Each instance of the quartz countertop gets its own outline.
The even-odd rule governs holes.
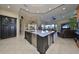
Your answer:
[[[39,35],[39,36],[44,37],[51,34],[55,32],[56,31],[46,31],[38,30],[34,31],[26,30],[28,32]]]

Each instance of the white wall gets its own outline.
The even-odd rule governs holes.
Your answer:
[[[17,18],[17,14],[14,13],[9,11],[1,10],[0,8],[0,15],[3,15],[13,17]]]

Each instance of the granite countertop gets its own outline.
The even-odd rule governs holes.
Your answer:
[[[31,32],[31,33],[39,35],[39,36],[44,37],[55,32],[56,31],[44,31],[40,30],[34,31],[26,30],[27,32]]]

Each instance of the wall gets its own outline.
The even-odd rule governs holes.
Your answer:
[[[60,25],[60,24],[65,23],[69,21],[68,19],[64,19],[60,20],[57,20],[56,23]]]
[[[58,26],[57,27],[57,31],[60,31],[61,27],[61,24],[64,23],[68,22],[70,21],[66,18],[65,18],[61,20],[57,20],[56,22]]]
[[[77,20],[78,23],[79,21],[79,5],[78,5],[76,10],[77,16],[76,14]],[[77,26],[78,26],[79,29],[79,22]]]
[[[26,30],[28,26],[29,23],[30,25],[33,21],[36,25],[37,23],[38,18],[39,19],[37,15],[32,14],[22,13],[20,11],[20,17],[23,16],[22,25],[22,32]]]
[[[79,18],[79,4],[76,9],[77,15],[78,20]]]
[[[50,24],[54,23],[52,19],[52,16],[48,14],[36,14],[30,13],[23,11],[21,11],[20,16],[23,16],[25,18],[23,19],[24,25],[23,23],[25,30],[27,28],[28,24],[30,24],[33,20],[35,24],[37,24],[38,28],[41,24]],[[24,29],[23,28],[23,30],[24,30]]]
[[[22,12],[20,15],[24,16],[23,22],[24,21],[23,23],[25,30],[26,28],[27,27],[30,22],[31,24],[31,21],[33,21],[39,26],[42,24],[52,24],[56,22],[57,23],[59,28],[57,29],[59,30],[61,24],[64,23],[68,22],[68,19],[66,18],[60,18],[62,19],[58,18],[57,19],[55,22],[52,18],[52,13],[48,14],[34,14],[23,11]],[[24,29],[23,28],[23,30],[24,30]]]
[[[0,15],[3,15],[13,17],[17,18],[17,14],[14,13],[9,11],[1,10],[0,11]]]
[[[79,8],[77,11],[77,17],[79,20]]]

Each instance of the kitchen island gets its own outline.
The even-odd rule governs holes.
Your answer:
[[[47,50],[52,43],[54,43],[53,34],[54,36],[55,31],[40,31],[42,30],[32,31],[26,30],[25,33],[25,39],[31,44],[36,47],[39,52],[41,53],[39,54],[45,54]]]

